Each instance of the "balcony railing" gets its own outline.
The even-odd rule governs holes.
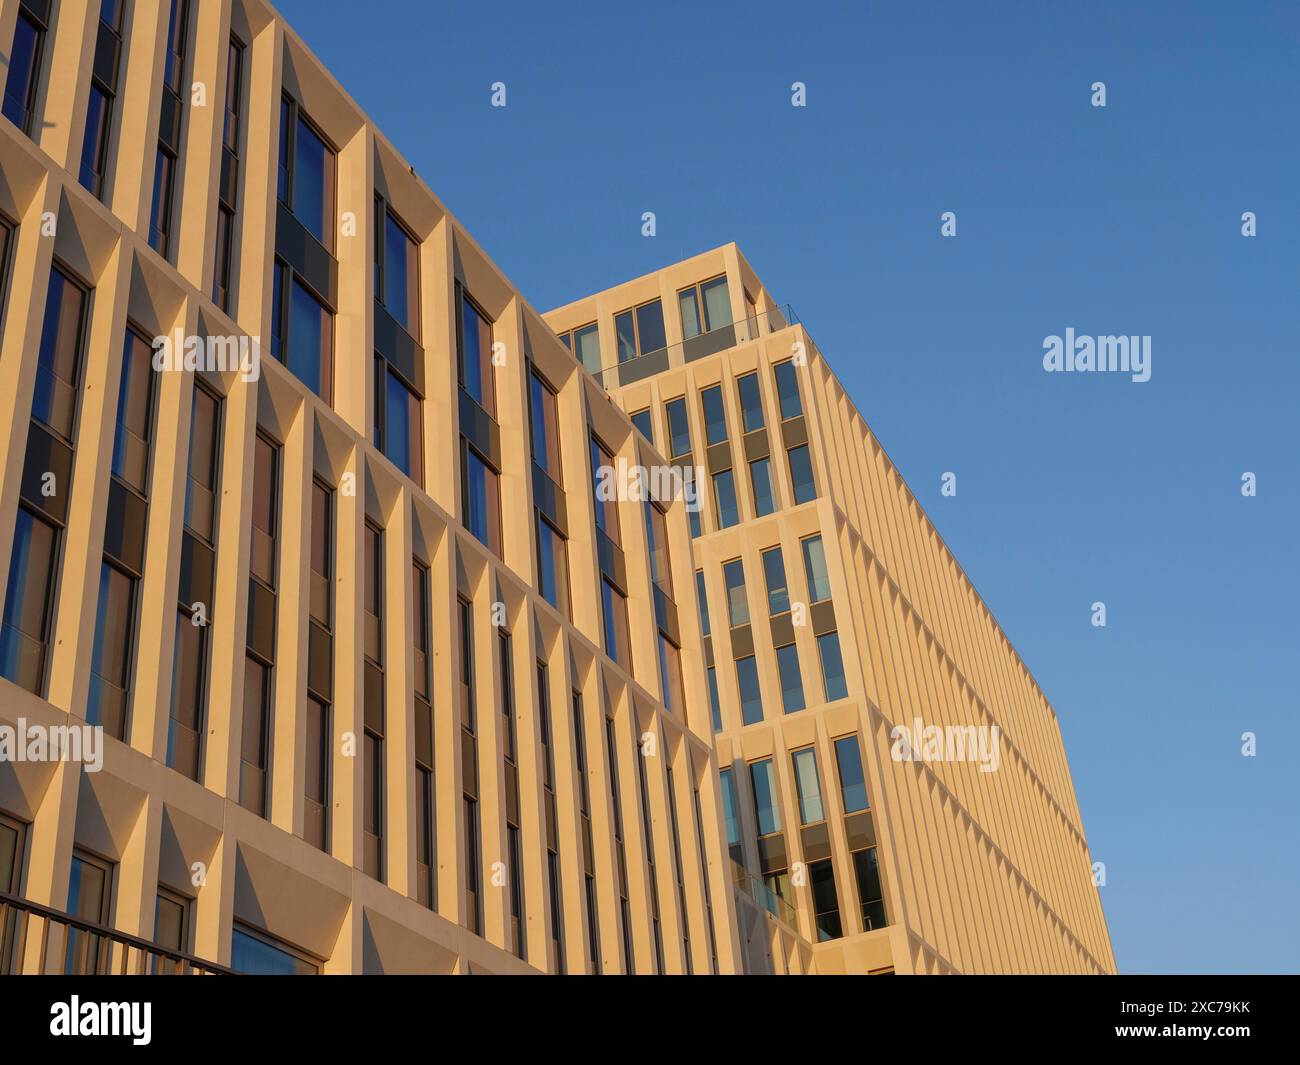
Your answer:
[[[791,306],[787,304],[697,335],[675,344],[646,353],[594,372],[595,376],[607,390],[626,385],[664,371],[670,367],[679,366],[798,323],[799,319]]]
[[[774,892],[764,883],[739,864],[732,860],[733,880],[736,888],[777,919],[791,928],[797,928],[797,918],[792,904]]]
[[[72,975],[233,975],[235,970],[182,952],[174,951],[144,939],[5,893],[0,893],[0,973],[13,975],[58,973]],[[40,946],[31,965],[27,962],[30,947],[38,935]]]

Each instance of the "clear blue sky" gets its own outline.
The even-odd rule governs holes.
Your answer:
[[[1300,254],[1300,5],[1289,3],[907,3],[564,4],[383,2],[280,0],[280,10],[537,308],[543,310],[734,239],[777,298],[795,308],[1057,708],[1093,854],[1109,871],[1102,897],[1121,971],[1298,971],[1300,963],[1297,797],[1300,546],[1300,310],[1296,309]],[[1151,334],[1153,380],[1139,385],[1117,375],[1046,375],[1041,366],[1043,337],[1073,327],[1081,334]],[[941,212],[957,212],[958,237],[939,237]],[[508,107],[489,107],[489,85],[506,82]],[[808,107],[789,106],[793,81],[808,84]],[[1258,237],[1240,236],[1242,211],[1258,214]],[[1108,107],[1090,107],[1090,85],[1106,82]],[[1258,757],[1240,756],[1242,732],[1258,734]],[[958,496],[940,497],[942,472],[958,474]],[[657,212],[658,236],[640,236],[640,215]],[[1089,624],[1093,601],[1107,603],[1107,628]],[[1255,471],[1259,496],[1242,498],[1239,478]]]

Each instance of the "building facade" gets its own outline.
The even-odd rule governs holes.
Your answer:
[[[1053,711],[800,327],[782,314],[733,245],[540,316],[272,8],[259,0],[0,0],[0,80],[0,442],[0,971],[134,971],[607,973],[1113,971],[1113,961]],[[927,723],[998,723],[1004,732],[1000,770],[892,760],[888,730],[925,709]],[[702,511],[678,497],[604,491],[610,469],[697,467]]]
[[[710,712],[721,775],[728,845],[741,887],[738,914],[748,969],[775,971],[808,966],[818,973],[1114,972],[1114,962],[1056,716],[1038,686],[805,330],[770,294],[735,245],[728,245],[549,312],[545,318],[608,388],[646,440],[674,462],[695,468],[699,509],[690,516]],[[782,920],[761,921],[761,908]]]

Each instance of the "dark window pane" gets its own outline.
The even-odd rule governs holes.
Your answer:
[[[331,379],[332,375],[333,315],[295,278],[291,286],[288,367],[298,378],[327,403],[332,401]]]
[[[765,423],[757,374],[751,372],[740,377],[737,382],[742,412],[744,431],[748,433],[763,428]]]
[[[9,53],[8,73],[4,93],[3,114],[26,134],[30,131],[30,109],[34,101],[43,32],[21,11],[17,19],[12,47]]]
[[[731,324],[732,317],[727,278],[723,276],[701,284],[701,289],[705,314],[705,330],[711,332]]]
[[[104,563],[101,568],[96,626],[92,654],[92,672],[88,696],[87,719],[90,724],[103,726],[109,734],[121,740],[125,737],[126,714],[128,709],[128,686],[134,628],[135,580],[112,565]]]
[[[789,463],[796,505],[807,502],[817,497],[808,446],[803,445],[789,450]]]
[[[97,84],[91,83],[79,176],[80,183],[98,198],[102,193],[103,171],[111,114],[111,99]]]
[[[707,679],[711,716],[712,726],[715,732],[722,731],[723,726],[721,714],[719,692],[716,666],[707,668]]]
[[[334,154],[305,120],[299,117],[294,146],[293,177],[293,210],[296,217],[328,251],[333,251]]]
[[[754,498],[756,516],[761,517],[771,513],[776,509],[775,491],[773,486],[769,457],[754,461],[750,465],[751,481]]]
[[[683,339],[690,339],[702,333],[701,327],[697,291],[692,287],[678,293]]]
[[[725,441],[728,435],[721,386],[715,385],[704,389],[701,394],[706,432],[706,443],[711,446]]]
[[[54,528],[20,507],[17,516],[4,609],[3,626],[0,630],[0,674],[27,690],[39,694],[42,686],[46,645],[48,638],[50,595],[53,562],[57,545],[57,534]]]
[[[743,560],[735,559],[724,564],[723,570],[729,622],[732,628],[749,623],[750,617],[746,593]]]
[[[823,545],[821,536],[807,538],[802,543],[806,579],[811,602],[819,602],[830,598],[831,592]]]
[[[739,512],[734,483],[734,470],[727,469],[714,475],[713,482],[719,527],[724,529],[739,523]]]
[[[470,446],[462,440],[463,505],[465,526],[482,543],[487,546],[495,553],[500,554],[500,509],[498,476]]]
[[[655,300],[636,309],[637,328],[639,341],[639,353],[643,355],[663,349],[667,345],[661,301]]]
[[[763,708],[756,659],[751,655],[736,661],[736,666],[742,713],[742,720],[745,725],[753,724],[763,720]]]
[[[160,148],[156,152],[149,239],[150,246],[161,255],[168,257],[175,167],[175,159]]]
[[[648,408],[631,415],[631,419],[634,425],[651,444],[654,444],[653,423],[652,411]]]
[[[777,546],[763,551],[761,555],[768,597],[769,613],[775,615],[791,610],[781,547]]]
[[[79,382],[83,326],[86,294],[57,268],[51,270],[44,312],[32,412],[32,416],[43,423],[66,441],[73,441],[77,389]]]
[[[281,948],[272,945],[261,938],[249,934],[236,927],[232,933],[231,967],[240,973],[259,975],[315,975],[319,973],[318,967]]]
[[[687,412],[685,399],[680,397],[669,402],[666,406],[669,431],[669,438],[671,457],[676,457],[689,453],[691,449],[691,445]]]
[[[792,361],[786,361],[776,366],[774,371],[776,380],[779,405],[782,419],[789,419],[802,414],[802,406],[799,392],[796,369]]]
[[[835,740],[835,749],[845,814],[867,809],[869,804],[859,744],[855,734]]]
[[[827,701],[832,701],[846,697],[847,689],[840,646],[837,632],[832,631],[817,637],[822,666],[825,691]]]
[[[117,421],[111,470],[114,475],[141,494],[145,495],[154,375],[152,364],[152,351],[149,344],[129,329],[125,341],[117,413]]]
[[[751,764],[751,778],[753,789],[758,829],[759,835],[767,835],[780,831],[781,822],[773,764],[769,758]]]
[[[783,708],[785,713],[792,713],[802,709],[806,706],[796,645],[790,644],[777,649],[776,653],[782,692]]]

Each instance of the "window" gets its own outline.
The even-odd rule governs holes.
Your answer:
[[[770,458],[764,457],[750,463],[751,484],[753,493],[756,517],[760,517],[773,513],[776,508],[775,493],[771,473]]]
[[[662,631],[659,635],[659,652],[661,672],[661,681],[664,703],[669,710],[679,714],[684,713],[684,694],[679,649]]]
[[[709,612],[704,574],[703,570],[696,570],[696,589],[700,623],[702,635],[706,636],[710,635],[710,625]]]
[[[738,862],[743,862],[742,838],[738,804],[732,767],[727,767],[719,772],[721,787],[724,821],[728,845],[731,850],[731,856]]]
[[[808,825],[824,821],[825,817],[818,774],[815,749],[810,747],[795,751],[792,757],[795,774],[801,824]]]
[[[35,104],[46,26],[38,22],[34,14],[25,7],[19,6],[12,46],[9,51],[8,71],[3,100],[3,114],[25,134],[30,135],[33,110]]]
[[[297,219],[327,251],[333,253],[333,222],[336,172],[334,151],[301,111],[297,103],[289,97],[283,97],[281,107],[281,126],[279,152],[278,197]]]
[[[802,544],[805,572],[810,601],[814,603],[826,600],[832,596],[822,540],[819,535],[802,540]]]
[[[363,733],[363,793],[364,871],[374,879],[382,881],[384,876],[383,849],[384,798],[384,745],[382,737],[368,728]]]
[[[240,973],[256,975],[319,975],[319,965],[297,951],[263,933],[236,924],[232,931],[231,968]]]
[[[671,598],[673,591],[665,515],[654,502],[647,500],[644,505],[651,580],[663,593]]]
[[[626,669],[631,669],[630,649],[628,639],[628,623],[626,597],[606,578],[601,578],[603,606],[605,649],[610,658]]]
[[[750,767],[758,832],[761,837],[781,831],[781,822],[773,763],[770,758],[751,763]]]
[[[462,504],[465,527],[482,543],[500,557],[501,551],[499,478],[497,473],[463,437],[461,443]]]
[[[292,373],[327,404],[332,403],[333,313],[287,266],[277,260],[274,269],[271,353],[289,368]]]
[[[128,329],[124,347],[111,471],[113,475],[141,496],[145,495],[148,466],[155,374],[152,369],[152,353],[149,343]]]
[[[647,408],[631,414],[631,420],[636,429],[652,444],[654,444],[653,419],[651,410]]]
[[[226,177],[229,166],[230,181],[223,180],[219,186],[214,251],[213,300],[223,311],[230,312],[234,271],[234,250],[236,194],[242,95],[243,46],[235,37],[228,42],[227,56],[225,104],[223,122],[223,138],[222,177]]]
[[[80,183],[98,198],[103,195],[103,182],[114,96],[92,75],[79,176]]]
[[[187,0],[171,0],[169,18],[167,48],[164,67],[164,85],[178,95],[184,95],[182,88],[188,12]]]
[[[309,601],[309,612],[312,619],[328,630],[332,625],[333,515],[333,494],[331,489],[317,480],[313,480],[311,496],[311,533],[310,556],[311,582]]]
[[[765,424],[757,372],[751,372],[738,377],[737,384],[740,400],[744,433],[750,433],[764,428]]]
[[[723,724],[721,715],[719,691],[716,666],[708,666],[706,673],[712,725],[715,732],[723,731]]]
[[[725,442],[728,438],[728,434],[721,385],[713,385],[702,390],[701,397],[706,433],[706,443],[710,446]]]
[[[729,623],[732,628],[749,623],[750,617],[746,593],[744,569],[742,559],[734,559],[724,564],[723,571]]]
[[[85,315],[88,298],[87,292],[56,266],[51,271],[47,293],[38,358],[32,416],[69,444],[74,440],[77,395],[85,336]]]
[[[669,433],[670,457],[677,458],[691,453],[691,442],[685,398],[679,397],[666,403],[666,411]]]
[[[602,368],[599,341],[598,327],[596,322],[559,335],[561,340],[589,372],[599,375]]]
[[[815,916],[814,920],[819,942],[825,942],[842,937],[842,925],[840,917],[832,862],[828,859],[810,864],[808,871],[809,880],[812,891]]]
[[[376,198],[375,269],[376,297],[391,316],[414,339],[419,340],[419,289],[418,244],[381,198]]]
[[[787,612],[791,609],[781,547],[778,545],[763,551],[761,555],[768,598],[769,614],[773,616]]]
[[[25,825],[0,814],[0,892],[16,895],[22,895],[22,870],[25,846]],[[14,948],[18,930],[18,916],[16,910],[8,909],[0,918],[0,975],[11,975],[14,971]]]
[[[25,689],[39,695],[43,692],[47,646],[50,634],[50,618],[55,559],[59,535],[55,527],[37,517],[23,505],[18,510],[4,608],[3,625],[0,629],[0,674]]]
[[[839,738],[834,741],[843,804],[845,813],[849,814],[867,809],[869,804],[859,744],[856,734]]]
[[[776,648],[776,654],[780,679],[784,713],[790,713],[804,709],[806,705],[802,683],[797,648],[795,643]]]
[[[608,491],[614,484],[613,472],[614,464],[613,456],[606,447],[593,437],[590,444],[595,507],[595,528],[604,534],[617,545],[621,543],[616,493]]]
[[[734,482],[734,471],[729,468],[713,475],[713,482],[718,526],[724,529],[739,523],[739,511]]]
[[[780,413],[783,420],[794,418],[803,413],[798,384],[796,368],[793,361],[789,360],[777,365],[774,369]]]
[[[66,912],[84,921],[103,926],[108,926],[111,901],[113,865],[79,850],[74,850],[72,855]],[[64,971],[68,975],[88,975],[106,973],[111,951],[110,942],[102,935],[68,927]]]
[[[796,504],[808,502],[816,497],[816,491],[808,445],[802,445],[789,449],[788,456],[794,496]]]
[[[610,798],[613,815],[613,829],[617,860],[619,903],[619,925],[621,937],[624,971],[631,974],[635,968],[631,937],[631,923],[626,866],[625,840],[617,757],[616,738],[613,719],[605,716],[605,747],[607,772],[610,789]],[[651,853],[649,860],[651,877],[653,880],[653,857]]]
[[[657,299],[620,313],[615,318],[615,325],[618,359],[620,363],[664,349],[667,345],[661,300]]]
[[[177,162],[175,157],[160,144],[156,153],[150,222],[149,243],[152,248],[165,258],[170,258],[170,242],[175,176]]]
[[[89,724],[102,726],[108,734],[120,740],[125,739],[133,643],[137,579],[106,560],[101,565],[98,604],[86,717]]]
[[[305,802],[304,839],[321,850],[328,850],[329,834],[328,810],[330,798],[332,732],[330,707],[315,697],[309,696],[307,702],[305,756],[306,769],[304,791]]]
[[[156,893],[155,910],[154,943],[167,950],[179,953],[187,953],[189,940],[189,900],[160,887]],[[155,974],[181,974],[182,963],[170,959],[153,958],[151,971]]]
[[[465,879],[467,926],[471,932],[481,935],[483,926],[483,901],[481,887],[479,834],[480,830],[478,801],[467,794],[464,798],[465,843]]]
[[[375,356],[376,387],[375,444],[402,472],[418,484],[423,485],[421,401],[382,357]]]
[[[245,661],[243,719],[239,792],[239,804],[260,817],[266,817],[266,796],[271,668],[250,654]]]
[[[724,275],[680,291],[678,297],[684,340],[730,325],[732,318],[727,279]]]
[[[217,211],[216,230],[214,245],[213,302],[225,312],[231,312],[231,295],[234,267],[234,250],[233,246],[235,225],[234,214],[219,202]]]
[[[167,765],[196,781],[200,780],[201,750],[208,642],[208,625],[196,623],[187,606],[183,604],[177,614],[175,628],[175,645],[166,759]]]
[[[458,283],[458,366],[460,387],[490,416],[496,417],[494,375],[492,356],[492,322]]]
[[[242,102],[242,76],[244,47],[238,39],[232,37],[228,44],[225,102],[223,125],[223,146],[233,153],[238,153]]]
[[[557,485],[561,479],[558,419],[558,402],[556,394],[535,369],[530,369],[529,380],[529,397],[531,454],[534,461]]]
[[[878,863],[877,849],[872,846],[853,853],[853,861],[858,888],[864,929],[868,931],[888,926]]]
[[[536,514],[539,590],[548,603],[567,616],[569,609],[569,583],[567,565],[567,542],[542,514],[539,510]]]
[[[837,632],[833,631],[818,636],[817,641],[822,665],[823,679],[827,702],[847,697],[847,688],[840,646]]]
[[[743,725],[749,725],[762,721],[764,716],[756,659],[751,655],[737,660],[736,667],[741,704]]]

